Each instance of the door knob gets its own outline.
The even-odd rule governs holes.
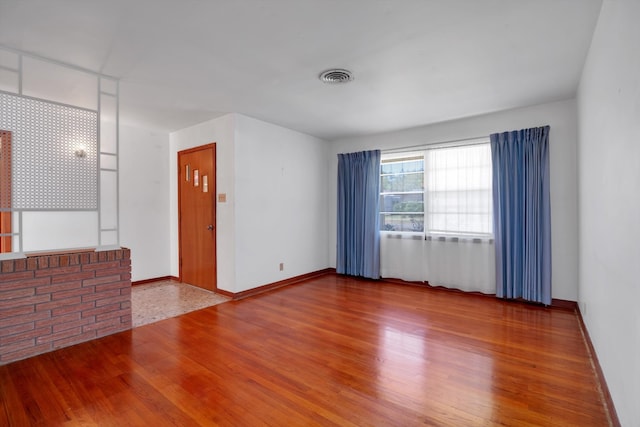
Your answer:
[[[214,228],[215,227],[211,224],[210,224],[207,226],[207,230],[212,231]]]

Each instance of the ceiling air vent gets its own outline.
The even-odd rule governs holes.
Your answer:
[[[325,71],[321,73],[319,77],[321,81],[332,84],[337,83],[345,83],[353,80],[353,76],[351,72],[347,70],[343,69],[331,69]]]

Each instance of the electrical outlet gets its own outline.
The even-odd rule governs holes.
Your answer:
[[[284,270],[284,263],[280,263],[279,266],[279,270],[282,271]]]

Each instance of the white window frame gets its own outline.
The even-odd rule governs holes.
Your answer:
[[[380,230],[384,232],[396,234],[416,235],[420,235],[424,234],[426,214],[425,185],[425,173],[424,166],[426,166],[425,155],[424,149],[420,151],[399,153],[395,154],[382,154],[382,161],[389,161],[421,157],[423,162],[423,169],[422,173],[423,177],[422,188],[421,192],[412,191],[408,192],[395,191],[387,192],[382,192],[382,181],[383,177],[382,168],[382,163],[381,161],[380,181],[381,179],[380,198],[384,195],[399,194],[422,194],[423,198],[423,204],[422,217],[423,231],[412,231]],[[384,211],[381,210],[380,214],[382,215]],[[384,212],[388,214],[393,212]],[[408,213],[412,215],[416,213]]]
[[[430,230],[429,212],[430,212],[428,189],[427,181],[429,172],[427,160],[429,151],[443,148],[482,145],[489,145],[489,137],[471,140],[464,143],[458,142],[428,145],[409,151],[383,152],[382,157],[382,161],[387,160],[402,159],[420,156],[423,158],[424,165],[423,176],[423,231],[380,230],[381,235],[392,235],[405,236],[409,238],[440,239],[466,239],[493,240],[493,230],[489,233],[453,231],[434,231]],[[380,197],[390,192],[384,193],[381,184]],[[492,200],[489,200],[489,206],[492,216]],[[382,182],[382,169],[381,167],[380,176]],[[385,212],[381,210],[380,216]]]

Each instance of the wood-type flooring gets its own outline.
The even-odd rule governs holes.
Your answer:
[[[242,300],[229,302],[0,367],[0,426],[242,426],[300,426],[304,425],[341,426],[495,426],[606,426],[610,423],[576,312],[568,310],[551,309],[449,291],[347,278],[331,274]]]

